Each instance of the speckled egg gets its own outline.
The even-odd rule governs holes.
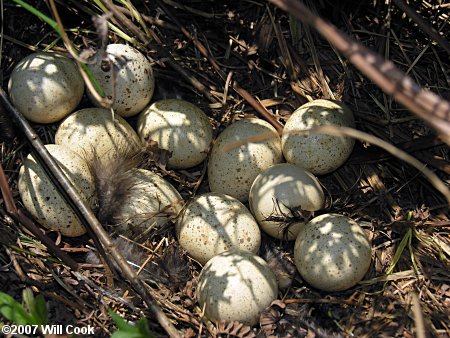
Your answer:
[[[151,141],[156,141],[159,148],[172,152],[168,165],[174,168],[189,168],[198,165],[206,158],[212,139],[212,127],[205,113],[195,105],[184,100],[178,99],[168,99],[155,102],[140,114],[137,124],[137,131],[143,143]]]
[[[247,201],[251,185],[258,174],[269,167],[282,161],[281,141],[276,129],[267,122],[256,118],[238,120],[226,128],[218,137],[212,149],[208,167],[208,175],[210,190],[214,192],[220,192],[234,197],[243,202]]]
[[[294,256],[296,266],[303,279],[314,287],[327,291],[336,291],[348,289],[357,284],[364,276],[370,267],[371,259],[371,245],[365,232],[357,222],[345,216],[336,214],[324,214],[313,219],[301,228],[295,243]]]
[[[136,151],[141,148],[141,143],[137,134],[129,124],[121,117],[116,114],[112,114],[110,110],[101,108],[87,108],[76,111],[65,119],[60,125],[55,136],[55,143],[66,146],[84,157],[91,163],[94,153],[100,157],[107,156],[114,158],[120,153],[136,149]]]
[[[116,113],[124,117],[127,117],[135,115],[142,111],[149,103],[153,95],[155,86],[155,82],[151,65],[148,59],[140,52],[131,46],[123,44],[109,44],[106,49],[108,58],[104,59],[100,59],[94,64],[88,66],[92,73],[103,89],[107,97],[113,101],[112,107]],[[94,105],[99,105],[89,92],[87,92]]]
[[[271,236],[280,239],[295,240],[301,227],[311,218],[313,212],[323,208],[325,200],[324,194],[321,186],[316,177],[311,173],[295,165],[286,163],[282,163],[270,167],[257,176],[251,188],[249,195],[249,203],[250,209],[263,230]]]
[[[287,162],[299,165],[317,175],[321,175],[329,173],[335,170],[339,167],[347,160],[351,153],[355,142],[352,138],[341,136],[334,136],[323,134],[299,134],[298,132],[322,125],[333,125],[347,127],[355,127],[353,113],[344,103],[336,101],[320,99],[304,104],[295,111],[288,120],[283,130],[282,141],[283,154]]]
[[[25,207],[34,217],[38,222],[48,229],[61,232],[62,235],[72,237],[83,235],[86,231],[74,212],[53,184],[40,164],[39,165],[30,153],[24,161],[19,173],[18,188],[23,203]],[[50,144],[45,146],[50,154],[55,160],[69,180],[86,203],[93,203],[95,198],[95,190],[94,179],[90,172],[88,165],[79,155],[67,148],[59,145]]]
[[[233,249],[247,250],[254,253],[258,252],[261,240],[261,234],[257,223],[249,211],[241,202],[234,198],[220,193],[209,193],[198,196],[191,201],[181,215],[176,225],[177,236],[180,244],[192,258],[203,264],[213,257],[225,251]]]
[[[197,291],[197,296],[200,307],[204,312],[206,317],[212,321],[218,321],[223,320],[227,322],[238,321],[250,325],[256,325],[259,321],[260,313],[276,299],[278,295],[278,289],[275,276],[265,261],[261,258],[247,251],[227,251],[211,259],[204,267],[199,276]]]
[[[168,222],[171,217],[174,218],[181,210],[184,204],[182,197],[174,187],[167,181],[158,175],[148,170],[142,169],[135,169],[132,176],[131,188],[128,193],[128,197],[120,207],[116,210],[114,216],[115,230],[119,233],[126,234],[128,237],[141,242],[149,237],[155,230],[159,230]]]
[[[84,91],[84,82],[75,63],[70,59],[60,54],[54,53],[37,52],[29,55],[20,61],[16,66],[11,74],[8,85],[9,96],[14,106],[29,120],[36,123],[52,123],[61,120],[76,108],[80,102]]]

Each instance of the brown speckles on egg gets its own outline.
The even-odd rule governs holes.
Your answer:
[[[152,140],[158,142],[158,147],[171,151],[172,155],[169,159],[169,165],[174,168],[189,168],[198,165],[206,158],[212,139],[212,127],[206,115],[200,108],[189,102],[178,99],[168,99],[155,102],[140,114],[137,124],[137,130],[141,140]]]
[[[64,235],[74,237],[84,234],[85,230],[78,218],[53,185],[42,167],[41,167],[30,154],[24,161],[22,168],[20,169],[18,186],[20,195],[24,205],[31,214],[44,226],[49,229],[59,231]],[[80,195],[87,203],[91,203],[95,197],[94,179],[91,174],[87,163],[79,155],[67,148],[62,146],[49,144],[45,146]]]
[[[176,225],[177,236],[180,244],[188,253],[193,258],[203,264],[216,255],[231,248],[250,251],[256,253],[259,249],[261,238],[259,227],[252,215],[242,203],[232,197],[218,193],[210,193],[198,196],[192,200],[183,212]],[[200,247],[196,242],[200,240],[205,244]],[[244,241],[245,238],[252,239],[248,241]]]
[[[370,265],[371,259],[371,245],[363,229],[353,220],[345,216],[334,214],[324,214],[313,219],[301,229],[295,243],[294,254],[295,263],[299,272],[308,283],[317,288],[327,291],[336,291],[348,289],[358,283],[365,275]]]
[[[208,169],[208,173],[209,183],[211,191],[220,192],[234,197],[242,201],[247,201],[251,185],[258,174],[272,165],[282,162],[281,141],[275,129],[267,122],[260,119],[252,118],[240,120],[232,124],[223,131],[218,137],[211,152]],[[240,142],[250,139],[261,137],[260,140],[247,143],[241,146],[238,146]]]
[[[298,108],[292,115],[287,122],[283,130],[282,140],[283,154],[288,162],[299,165],[317,175],[325,174],[333,171],[343,164],[351,154],[354,143],[354,139],[346,137],[333,136],[322,134],[311,134],[307,135],[295,133],[300,131],[322,125],[332,125],[350,127],[354,127],[354,119],[353,114],[344,103],[336,101],[319,99],[308,103]]]
[[[201,308],[204,308],[206,317],[213,321],[225,320],[226,322],[237,321],[250,325],[254,325],[259,322],[259,315],[273,300],[277,298],[278,290],[276,278],[267,263],[261,258],[249,252],[239,251],[228,251],[212,258],[204,267],[199,277],[197,292],[197,297]]]
[[[114,99],[113,108],[116,113],[122,116],[127,117],[135,115],[142,111],[149,103],[154,91],[155,86],[155,82],[151,65],[148,59],[136,49],[130,46],[119,44],[109,44],[106,50],[109,56],[117,66],[123,64],[116,60],[125,58],[127,61],[117,72],[117,67],[111,67],[106,71],[102,70],[100,60],[97,64],[89,65],[89,68],[100,84],[108,97],[112,98],[112,92],[115,96]],[[110,80],[113,71],[115,71],[115,80],[114,84]],[[89,96],[94,104],[98,105],[89,92]]]

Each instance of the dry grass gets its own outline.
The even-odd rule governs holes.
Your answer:
[[[250,336],[254,334],[287,336],[424,337],[450,337],[450,223],[446,201],[415,169],[370,145],[358,143],[346,166],[320,179],[330,196],[329,211],[345,214],[359,220],[370,234],[373,244],[373,263],[363,282],[350,290],[329,294],[312,289],[297,276],[290,289],[283,291],[282,299],[263,314],[260,326],[250,329],[238,323],[210,323],[203,318],[194,297],[195,281],[201,267],[190,260],[185,284],[173,286],[160,258],[176,241],[172,230],[144,243],[155,276],[150,291],[175,326],[186,336]],[[153,62],[158,85],[156,98],[181,97],[199,105],[209,115],[217,133],[234,120],[257,112],[232,84],[236,81],[240,89],[245,89],[277,123],[283,124],[296,107],[312,99],[331,98],[345,101],[355,113],[358,129],[396,145],[424,163],[448,185],[450,172],[448,147],[436,138],[432,130],[385,94],[363,76],[314,31],[283,12],[261,1],[217,2],[192,0],[184,7],[172,1],[152,2],[135,1],[147,25],[142,31],[149,44],[141,49]],[[19,297],[24,286],[32,286],[34,291],[42,293],[49,304],[51,322],[96,326],[100,336],[107,336],[115,329],[108,313],[109,308],[129,320],[137,320],[144,309],[141,299],[121,281],[108,274],[102,265],[84,264],[78,276],[50,256],[45,247],[22,227],[9,219],[0,200],[0,290]],[[446,47],[434,42],[426,32],[392,3],[347,1],[338,6],[324,0],[306,2],[322,16],[364,44],[392,61],[420,84],[450,100],[450,63]],[[49,28],[22,9],[7,2],[5,6],[4,37],[1,61],[3,88],[15,63],[36,48],[63,50],[63,45]],[[85,8],[97,11],[90,1],[60,0],[58,8],[70,39],[79,48],[96,45],[97,37]],[[17,204],[21,204],[16,185],[19,167],[30,149],[19,132],[15,138],[0,143],[1,161]],[[202,165],[187,172],[161,172],[187,197],[208,190]],[[448,32],[448,3],[439,6],[424,1],[411,4],[428,25],[437,31]],[[84,262],[89,238],[69,239],[47,234],[78,262]],[[34,126],[45,143],[53,143],[55,126]],[[292,260],[292,243],[276,243],[280,249],[280,259]],[[151,328],[159,336],[165,335],[158,323],[151,319]],[[116,24],[133,37],[140,38],[118,20]],[[51,13],[43,1],[35,5],[45,13]],[[110,42],[122,41],[116,33],[110,31]],[[143,27],[124,10],[124,14],[138,27]],[[198,42],[206,48],[210,60],[203,55]],[[179,24],[189,32],[191,39],[182,34]],[[449,42],[449,35],[441,34],[442,38]],[[80,106],[90,105],[86,100]]]

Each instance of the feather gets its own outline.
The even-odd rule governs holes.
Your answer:
[[[92,19],[93,24],[96,30],[96,31],[98,38],[98,48],[104,52],[106,51],[106,47],[108,43],[108,37],[109,33],[108,26],[108,20],[113,17],[112,13],[108,13],[98,16],[93,16]]]
[[[136,183],[133,177],[133,172],[138,167],[142,160],[141,153],[136,154],[134,147],[121,152],[125,155],[114,158],[106,156],[101,158],[94,152],[94,159],[90,166],[94,177],[98,200],[98,206],[97,215],[100,222],[104,225],[111,225],[117,222],[116,218],[121,206],[130,196],[133,187]]]
[[[267,262],[269,266],[276,276],[279,287],[283,289],[290,286],[296,272],[296,268],[294,264],[288,259],[279,247],[277,247],[270,239],[262,242],[261,251],[261,257]]]
[[[155,275],[157,280],[165,285],[173,291],[177,291],[178,289],[183,288],[191,277],[188,261],[185,253],[176,245],[172,245],[166,248],[162,256],[155,261],[157,267]]]

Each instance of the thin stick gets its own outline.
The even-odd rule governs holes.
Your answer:
[[[331,24],[325,21],[313,13],[302,3],[296,0],[268,0],[272,3],[293,15],[303,22],[311,25],[337,49],[353,63],[359,70],[380,87],[385,93],[392,95],[395,99],[438,131],[442,139],[448,144],[450,144],[450,103],[432,92],[423,90],[413,79],[397,68],[391,61],[387,61],[382,57],[361,44],[353,40],[347,35]]]
[[[326,299],[288,299],[284,300],[284,303],[287,304],[306,303],[327,304],[344,304],[352,306],[355,306],[355,301],[344,299],[328,299],[324,298]]]
[[[246,90],[240,87],[235,80],[233,83],[233,89],[243,98],[259,113],[263,116],[265,120],[272,124],[272,125],[277,131],[281,136],[283,129],[283,127],[279,121],[275,119],[273,115],[258,101]]]
[[[146,45],[150,42],[150,38],[135,25],[120,11],[118,10],[116,5],[114,5],[111,1],[107,0],[101,0],[104,5],[112,12],[115,17],[125,24],[126,28],[127,26],[131,32],[136,35],[143,44]]]
[[[412,166],[421,172],[425,177],[446,199],[448,204],[450,204],[450,191],[440,178],[430,170],[421,162],[404,151],[385,141],[373,135],[348,127],[340,127],[332,125],[323,125],[308,130],[292,132],[295,134],[322,133],[335,136],[346,136],[361,140],[368,143],[373,144],[383,149],[387,152]]]
[[[2,166],[0,162],[0,188],[3,198],[5,205],[6,210],[13,220],[22,224],[35,236],[47,247],[50,252],[60,259],[65,264],[73,270],[78,270],[78,264],[70,257],[64,252],[48,237],[37,227],[35,223],[30,220],[23,212],[23,211],[17,208],[14,202],[13,196],[8,184],[8,183]]]
[[[144,14],[141,14],[142,18],[146,21],[152,25],[158,26],[166,29],[178,32],[180,31],[178,27],[175,26],[160,19],[156,19],[152,17],[148,16]],[[131,11],[127,8],[119,6],[117,6],[117,9],[122,12],[130,16],[132,16],[132,15]]]
[[[424,320],[424,316],[420,305],[420,301],[416,293],[412,292],[412,307],[416,329],[416,334],[418,338],[426,338],[426,332]]]
[[[106,97],[100,96],[90,78],[86,73],[86,67],[83,60],[78,56],[78,52],[68,37],[66,33],[55,4],[54,0],[50,0],[50,5],[51,9],[56,21],[58,30],[57,31],[63,40],[65,46],[67,50],[74,59],[78,67],[80,73],[89,91],[92,95],[95,101],[99,103],[102,107],[106,108],[110,108],[113,102]]]
[[[209,101],[213,103],[217,103],[218,101],[210,92],[208,88],[194,76],[189,72],[177,63],[174,58],[170,55],[169,55],[166,61],[172,69],[173,69],[177,72],[191,84],[206,97]]]

